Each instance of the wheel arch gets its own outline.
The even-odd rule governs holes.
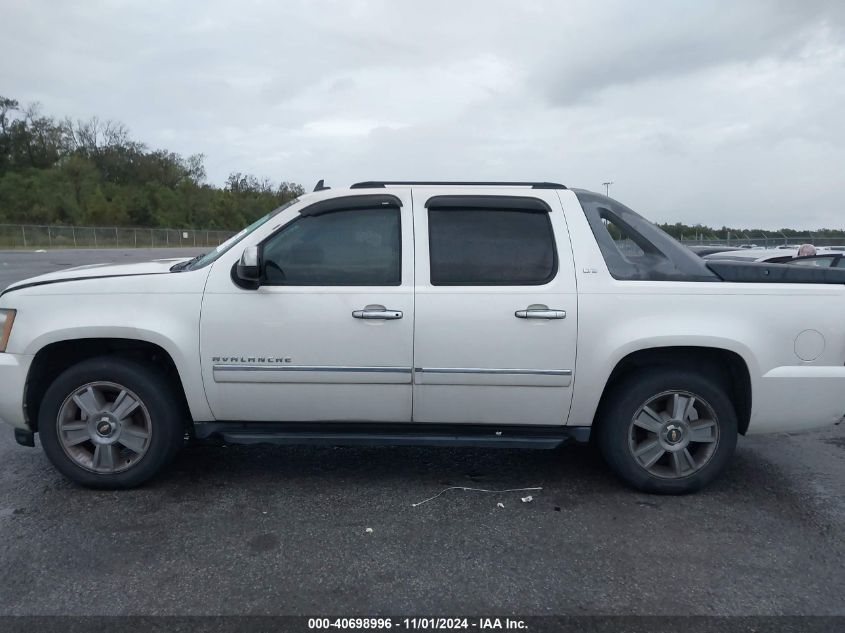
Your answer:
[[[610,374],[602,392],[593,425],[601,424],[598,415],[604,400],[614,387],[632,373],[643,367],[665,367],[704,370],[708,376],[717,376],[723,384],[736,412],[739,433],[745,435],[750,422],[753,397],[751,375],[748,362],[739,353],[725,348],[701,346],[680,345],[643,348],[629,353],[617,362]]]
[[[87,359],[102,356],[114,356],[130,358],[147,364],[151,364],[165,373],[175,386],[178,397],[178,403],[188,424],[192,421],[191,410],[179,369],[172,355],[162,346],[147,340],[115,337],[92,337],[57,340],[41,347],[35,354],[28,373],[24,394],[24,412],[27,423],[32,431],[37,431],[38,415],[43,395],[55,379],[67,368]]]

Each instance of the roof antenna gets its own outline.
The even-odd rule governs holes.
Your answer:
[[[320,179],[313,190],[315,192],[331,189],[327,186],[324,183],[324,179]]]

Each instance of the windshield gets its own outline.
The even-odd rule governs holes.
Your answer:
[[[243,239],[271,219],[300,200],[295,198],[267,214],[254,222],[221,244],[214,250],[204,255],[192,262],[187,266],[186,270],[194,270],[212,263]]]

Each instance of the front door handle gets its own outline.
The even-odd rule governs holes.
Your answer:
[[[566,311],[546,308],[530,308],[523,310],[519,310],[515,312],[515,317],[525,319],[562,319],[566,318]]]
[[[361,310],[356,310],[352,312],[352,316],[357,319],[378,320],[394,320],[403,318],[403,311],[385,309],[383,306],[367,306]]]

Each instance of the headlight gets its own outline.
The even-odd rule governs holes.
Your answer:
[[[5,352],[16,313],[16,310],[10,309],[0,309],[0,353]]]

